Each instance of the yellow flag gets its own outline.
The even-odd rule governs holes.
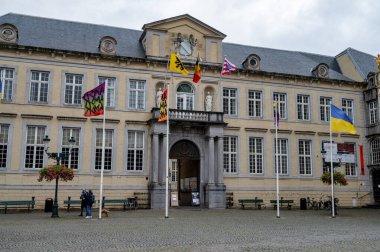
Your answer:
[[[189,72],[186,70],[183,64],[180,59],[176,54],[172,53],[171,52],[170,59],[170,65],[169,70],[171,71],[175,71],[181,73],[186,76],[187,76]]]

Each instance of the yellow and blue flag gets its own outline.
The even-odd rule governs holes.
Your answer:
[[[332,104],[331,105],[331,125],[332,131],[352,134],[356,134],[357,132],[353,124],[352,119],[348,117],[346,113]]]

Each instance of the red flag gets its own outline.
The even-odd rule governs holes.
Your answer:
[[[158,122],[162,122],[167,120],[168,119],[167,102],[167,97],[168,89],[166,88],[163,92],[163,93],[161,97],[160,108],[160,115],[158,121]]]
[[[235,71],[236,70],[236,66],[230,62],[226,57],[224,60],[224,61],[222,70],[221,75],[230,75],[231,71]]]
[[[195,64],[194,72],[193,81],[194,83],[198,83],[201,78],[201,69],[199,63],[199,53],[197,59],[197,60]]]
[[[104,114],[104,101],[105,85],[105,81],[98,86],[91,90],[85,93],[82,97],[84,101],[84,107],[85,111],[84,116],[88,117],[102,115]]]

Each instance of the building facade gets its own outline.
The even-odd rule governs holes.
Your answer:
[[[75,180],[59,184],[59,197],[60,203],[69,196],[76,199],[82,187],[91,188],[98,195],[100,176],[102,144],[102,117],[84,117],[82,94],[103,82],[107,82],[106,140],[104,178],[104,195],[108,198],[127,198],[137,192],[149,194],[151,208],[164,208],[165,201],[166,157],[170,158],[169,163],[171,191],[177,192],[180,206],[191,206],[191,192],[199,193],[200,205],[209,208],[225,208],[225,192],[233,192],[235,204],[239,198],[263,198],[266,203],[276,198],[275,158],[276,154],[273,106],[275,100],[279,107],[278,152],[281,197],[296,200],[308,197],[318,199],[330,195],[330,186],[321,183],[321,175],[329,169],[323,156],[324,142],[329,142],[329,106],[331,102],[340,107],[352,118],[358,132],[354,135],[333,133],[334,141],[348,157],[340,160],[337,169],[346,175],[348,186],[336,187],[336,194],[343,206],[362,205],[380,201],[379,194],[373,190],[379,183],[378,160],[378,114],[376,66],[375,57],[350,48],[335,56],[330,56],[241,45],[222,42],[226,35],[187,14],[147,24],[142,27],[142,31],[13,14],[0,16],[0,68],[4,89],[0,112],[0,196],[3,200],[36,197],[37,206],[42,206],[47,195],[53,195],[54,184],[46,182],[37,182],[39,169],[53,163],[44,152],[43,138],[47,135],[51,138],[50,151],[67,152],[71,136],[76,140],[71,156],[64,163],[75,170]],[[192,83],[192,74],[185,76],[167,71],[168,54],[175,51],[191,73],[198,55],[201,59],[201,80],[198,84]],[[169,137],[165,123],[159,123],[158,94],[169,84]],[[237,66],[237,70],[226,76],[220,76],[224,55]],[[374,84],[366,85],[372,77]]]

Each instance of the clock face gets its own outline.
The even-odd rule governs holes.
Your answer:
[[[182,43],[181,41],[180,47],[180,51],[179,51],[181,55],[187,56],[192,54],[192,51],[191,46],[189,42],[190,41],[183,41]]]

